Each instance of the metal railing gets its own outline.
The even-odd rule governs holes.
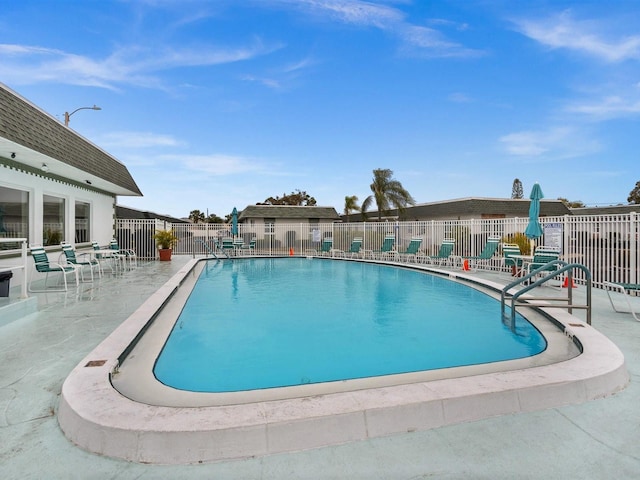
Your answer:
[[[456,240],[453,256],[478,256],[490,235],[502,237],[525,231],[529,218],[505,218],[499,219],[446,220],[386,222],[312,223],[238,224],[238,236],[247,244],[256,237],[255,253],[259,255],[303,255],[311,249],[319,250],[324,237],[332,237],[334,248],[347,251],[354,237],[363,238],[362,250],[379,250],[386,234],[394,234],[396,251],[404,251],[413,237],[422,238],[421,252],[427,255],[435,255],[443,239],[450,237]],[[562,261],[584,265],[589,271],[594,285],[602,286],[604,282],[640,283],[640,214],[631,213],[622,215],[597,215],[546,217],[540,219],[545,234],[534,242],[534,246],[544,245],[560,247]],[[122,247],[134,249],[140,258],[154,259],[157,255],[152,233],[159,229],[172,228],[180,240],[174,248],[174,254],[191,255],[207,255],[201,241],[210,246],[222,237],[231,236],[231,225],[217,224],[172,224],[157,220],[117,220],[116,237]],[[504,269],[500,252],[493,260],[482,268],[499,272]],[[587,279],[584,271],[575,271],[575,281],[584,285]]]
[[[546,307],[567,308],[570,314],[574,308],[586,310],[586,318],[587,324],[591,325],[591,304],[592,286],[591,275],[588,269],[583,265],[573,263],[569,264],[561,260],[554,260],[506,285],[501,292],[501,309],[502,317],[505,318],[505,310],[507,297],[511,297],[510,316],[510,328],[515,331],[515,322],[516,308],[521,306],[530,307]],[[523,301],[519,300],[524,294],[552,280],[560,278],[566,273],[567,297],[555,297],[545,296],[535,297],[529,296]],[[573,274],[575,270],[581,270],[586,279],[586,304],[574,304],[573,299]],[[516,286],[523,286],[519,290],[509,293]],[[553,304],[549,302],[563,302],[567,305]],[[541,278],[534,280],[537,275],[545,275]]]

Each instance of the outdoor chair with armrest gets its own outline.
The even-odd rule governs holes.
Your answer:
[[[486,243],[483,249],[479,255],[475,256],[463,256],[459,257],[462,264],[466,260],[470,270],[477,271],[481,263],[488,264],[491,260],[496,252],[498,248],[501,237],[493,236],[488,238]]]
[[[112,239],[109,246],[114,252],[114,256],[119,257],[124,267],[128,261],[129,267],[137,266],[137,255],[133,249],[122,248],[121,249],[116,239]]]
[[[362,237],[354,237],[351,242],[349,250],[346,251],[334,249],[334,253],[338,256],[346,257],[348,253],[351,258],[356,257],[360,254],[361,249],[363,242]]]
[[[560,252],[559,249],[551,247],[540,246],[535,249],[532,261],[525,262],[523,269],[529,274],[534,271],[543,268],[539,273],[541,276],[547,272],[553,272],[558,269],[558,265],[553,264],[549,265],[549,263],[559,259]],[[560,289],[562,286],[562,282],[560,278]]]
[[[417,256],[422,243],[422,237],[412,237],[409,244],[404,252],[398,252],[398,257],[400,261],[409,262],[412,258],[417,264]]]
[[[37,290],[33,289],[34,275],[29,276],[31,279],[28,285],[29,292],[67,291],[68,287],[67,279],[67,275],[73,275],[75,278],[75,283],[77,287],[79,284],[78,273],[76,268],[74,265],[68,264],[63,265],[58,263],[50,262],[44,247],[40,246],[30,246],[30,252],[34,261],[34,268],[35,272],[41,273],[45,273],[44,290]],[[49,273],[60,273],[63,281],[64,288],[52,288],[47,286]]]
[[[380,259],[391,255],[395,254],[394,248],[395,244],[395,234],[387,234],[384,238],[381,246],[379,250],[371,251],[371,257]]]
[[[425,263],[432,264],[438,263],[438,265],[442,265],[447,262],[451,261],[452,257],[453,250],[455,246],[455,239],[451,238],[445,238],[441,244],[438,253],[435,255],[426,255],[420,257],[421,261]]]
[[[504,267],[511,267],[511,275],[514,276],[518,275],[521,271],[523,263],[523,259],[515,257],[513,256],[521,256],[521,251],[519,245],[516,244],[502,243],[503,263]]]
[[[85,267],[89,268],[90,278],[89,282],[94,282],[94,277],[93,270],[98,269],[98,276],[102,275],[99,262],[97,259],[93,258],[87,253],[77,254],[74,246],[68,243],[61,243],[62,250],[66,263],[76,266],[80,273],[81,281],[85,283],[84,274]]]

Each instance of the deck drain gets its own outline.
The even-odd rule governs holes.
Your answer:
[[[90,361],[84,366],[87,367],[96,367],[103,366],[106,362],[106,360],[92,360],[94,361]]]
[[[584,327],[584,325],[582,324],[574,323],[570,323],[567,325],[574,327]]]

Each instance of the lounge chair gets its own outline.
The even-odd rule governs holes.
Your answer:
[[[640,322],[640,318],[638,316],[640,312],[636,312],[633,308],[631,301],[628,294],[629,291],[636,291],[640,292],[640,284],[609,282],[605,281],[604,285],[606,287],[607,294],[614,311],[620,313],[631,313],[631,314],[635,320]],[[629,310],[620,310],[616,308],[611,293],[613,291],[617,291],[622,294],[623,297],[626,301]]]
[[[517,276],[522,270],[523,259],[519,258],[515,258],[514,255],[521,256],[521,251],[519,245],[515,244],[504,243],[502,244],[503,260],[503,265],[506,267],[511,267],[511,276]]]
[[[339,256],[346,257],[348,253],[351,258],[359,256],[363,242],[362,237],[354,237],[351,242],[349,250],[346,251],[334,249],[335,256]]]
[[[333,253],[333,237],[325,237],[322,242],[321,248],[319,252],[317,252],[321,255],[328,255],[332,253]]]
[[[422,243],[422,237],[412,237],[409,244],[404,252],[398,252],[397,257],[400,261],[409,262],[412,258],[417,264],[417,256]]]
[[[442,265],[452,260],[452,256],[453,250],[455,246],[455,239],[449,238],[445,238],[440,246],[437,255],[427,255],[419,257],[421,261],[425,263],[432,264],[438,263],[438,265]]]
[[[28,287],[29,292],[67,291],[68,287],[67,280],[67,275],[73,275],[75,278],[75,283],[77,287],[79,284],[78,275],[76,267],[69,264],[63,265],[58,263],[50,262],[44,247],[40,246],[31,246],[30,250],[34,263],[35,272],[47,274],[45,277],[44,290],[34,290],[32,286],[34,281],[33,279],[34,275],[32,275]],[[53,289],[47,286],[48,277],[49,273],[60,273],[64,284],[64,288],[57,288]]]
[[[381,246],[379,250],[376,250],[369,253],[372,258],[383,258],[387,256],[395,254],[394,248],[395,244],[395,234],[387,234],[384,238]]]
[[[88,254],[84,253],[77,255],[73,245],[66,243],[62,243],[62,249],[66,263],[77,267],[80,273],[81,281],[85,283],[84,273],[85,267],[89,267],[90,278],[89,282],[93,282],[94,278],[93,270],[98,269],[98,275],[101,276],[102,272],[100,266],[99,261]]]
[[[483,249],[479,255],[475,256],[460,256],[460,262],[463,266],[466,259],[467,263],[470,270],[477,271],[481,263],[488,264],[493,257],[497,250],[500,242],[500,237],[493,236],[488,238],[486,243]]]

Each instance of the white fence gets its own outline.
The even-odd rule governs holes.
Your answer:
[[[245,224],[238,225],[238,236],[248,245],[252,238],[256,238],[256,254],[271,255],[305,254],[311,249],[320,250],[322,239],[332,236],[334,248],[348,251],[353,237],[362,237],[364,250],[378,250],[386,234],[393,234],[396,239],[396,249],[400,252],[405,250],[412,237],[422,237],[422,251],[429,256],[435,254],[444,238],[451,237],[456,239],[455,255],[478,255],[489,236],[505,236],[524,232],[529,218],[508,218],[501,219],[395,222],[364,222],[320,224],[298,223],[254,226]],[[640,283],[640,216],[635,213],[620,215],[544,217],[540,219],[545,235],[535,241],[535,245],[553,245],[561,248],[563,260],[584,265],[590,269],[594,282],[600,284],[605,281]],[[117,220],[117,239],[122,247],[135,249],[139,257],[152,259],[157,256],[152,234],[158,229],[172,228],[179,239],[173,253],[201,256],[214,249],[217,240],[231,234],[229,225],[215,224],[170,224],[155,220]],[[495,261],[488,269],[501,269],[501,258],[497,255]],[[580,271],[576,271],[576,281],[582,280]]]

